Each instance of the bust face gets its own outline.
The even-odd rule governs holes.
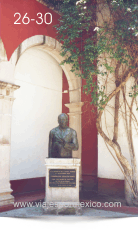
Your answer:
[[[61,114],[60,116],[59,114],[58,120],[59,126],[64,129],[65,128],[67,127],[68,119],[67,115],[65,114]]]

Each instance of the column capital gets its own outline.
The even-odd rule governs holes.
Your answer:
[[[18,85],[14,85],[16,84],[6,82],[0,81],[0,95],[2,96],[8,96],[12,98],[13,96],[13,92],[21,87]],[[6,97],[2,97],[4,98]]]
[[[69,115],[73,115],[74,113],[77,114],[81,114],[81,108],[84,104],[84,102],[75,102],[77,103],[73,103],[65,104],[66,107],[68,107],[70,112]]]
[[[12,90],[16,90],[20,88],[20,86],[19,85],[15,85],[15,84],[2,81],[0,81],[0,89],[11,88]]]
[[[66,107],[71,108],[78,107],[82,107],[84,104],[84,102],[75,102],[71,103],[65,104]]]

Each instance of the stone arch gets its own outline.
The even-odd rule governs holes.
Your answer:
[[[46,52],[51,55],[54,59],[56,59],[59,64],[60,62],[65,59],[60,55],[61,44],[55,39],[51,37],[40,35],[36,35],[34,36],[29,38],[23,41],[19,46],[14,52],[10,60],[12,62],[14,62],[15,66],[22,53],[24,52],[28,49],[34,46],[36,46],[40,49]],[[68,81],[69,86],[70,102],[70,103],[77,102],[81,102],[81,78],[77,77],[74,73],[70,71],[71,69],[71,65],[67,64],[61,66],[65,73]]]
[[[72,66],[68,64],[64,64],[66,65],[61,66],[65,73],[69,86],[69,96],[70,102],[69,104],[65,104],[65,106],[69,108],[69,114],[68,112],[69,118],[69,123],[70,127],[76,130],[77,132],[79,144],[79,150],[73,153],[73,157],[76,157],[81,158],[81,142],[82,138],[81,129],[81,107],[83,106],[83,102],[81,102],[81,78],[77,77],[74,73],[70,71]],[[57,40],[51,37],[46,36],[42,35],[36,35],[34,36],[29,38],[23,41],[17,48],[12,55],[10,61],[11,62],[15,64],[15,68],[18,61],[21,55],[28,49],[32,47],[37,46],[37,48],[46,52],[49,54],[60,64],[63,59],[64,58],[60,55],[61,45]]]
[[[14,99],[14,91],[18,89],[19,90],[20,86],[14,84],[14,80],[12,76],[17,63],[22,53],[26,50],[34,46],[48,53],[57,60],[58,64],[63,60],[60,54],[61,44],[56,40],[50,37],[45,36],[41,35],[37,35],[27,39],[21,43],[13,53],[9,61],[7,59],[6,52],[3,45],[1,38],[0,41],[0,49],[1,53],[0,58],[0,63],[4,65],[4,76],[1,76],[0,85],[0,116],[0,124],[2,124],[2,128],[0,134],[0,148],[1,156],[0,158],[2,167],[0,169],[0,205],[10,204],[14,201],[14,197],[11,194],[12,190],[10,186],[10,160],[11,138],[11,124],[12,110],[12,106]],[[69,126],[77,131],[79,146],[79,150],[73,153],[73,157],[81,158],[81,154],[82,150],[81,145],[82,140],[81,119],[81,107],[83,106],[83,102],[81,102],[81,79],[75,76],[75,74],[70,71],[71,67],[70,65],[64,65],[62,67],[66,75],[68,81],[69,87],[69,93],[70,103],[65,105],[69,108]],[[9,66],[13,66],[12,71],[7,73],[5,70],[10,69]],[[80,171],[80,181],[81,179],[81,169]]]

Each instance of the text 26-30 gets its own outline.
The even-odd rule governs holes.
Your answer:
[[[25,25],[29,24],[29,23],[34,21],[35,23],[39,25],[44,23],[49,25],[50,24],[52,23],[52,14],[48,12],[43,15],[43,14],[39,12],[39,14],[38,12],[36,16],[38,17],[36,19],[32,18],[30,18],[27,14],[29,13],[24,13],[26,14],[22,17],[20,13],[18,12],[17,12],[14,14],[15,20],[14,24],[25,24]]]

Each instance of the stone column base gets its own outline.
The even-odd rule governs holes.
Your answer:
[[[82,215],[82,209],[79,204],[79,202],[54,202],[56,203],[52,202],[45,202],[45,208],[43,204],[43,213],[49,215],[53,214],[56,215]]]
[[[11,192],[4,192],[6,193],[1,193],[0,196],[0,208],[1,206],[10,205],[14,203],[14,197],[9,193]]]

